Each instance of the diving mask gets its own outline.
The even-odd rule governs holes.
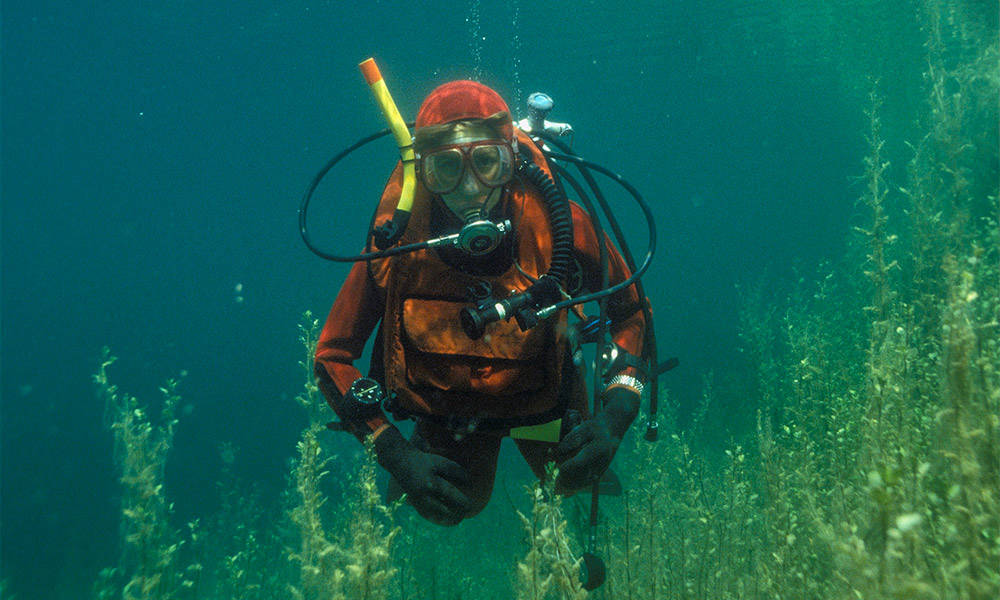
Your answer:
[[[488,214],[497,203],[502,195],[502,186],[512,178],[512,153],[509,143],[492,139],[447,145],[421,156],[419,172],[428,190],[439,195],[444,206],[464,223],[459,233],[443,237],[470,256],[480,256],[490,253],[499,246],[505,234],[510,231],[510,222],[495,223],[489,219]]]
[[[464,224],[460,232],[444,238],[469,255],[480,256],[492,252],[510,229],[509,223],[495,223],[488,217],[503,195],[503,187],[513,176],[515,154],[512,143],[501,135],[491,120],[469,120],[418,129],[415,144],[418,149],[417,172],[426,189],[439,197],[442,204]],[[510,121],[505,113],[500,113],[493,120]]]
[[[430,152],[421,155],[419,163],[419,172],[424,185],[430,192],[443,195],[452,193],[459,187],[467,173],[471,173],[482,186],[491,189],[502,186],[511,179],[513,172],[513,151],[510,144],[504,140],[489,139],[471,142],[451,144],[437,148]]]

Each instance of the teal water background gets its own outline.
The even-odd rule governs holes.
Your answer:
[[[661,356],[680,356],[682,366],[660,381],[684,413],[697,403],[705,377],[713,373],[728,417],[713,424],[724,441],[749,423],[738,389],[725,389],[728,372],[738,368],[738,287],[769,278],[776,295],[817,264],[843,255],[863,153],[864,100],[875,77],[887,99],[886,126],[903,129],[911,122],[913,74],[920,72],[920,37],[910,2],[787,3],[777,2],[564,2],[534,3],[146,2],[84,3],[7,1],[3,6],[2,185],[2,575],[23,598],[79,598],[99,569],[117,561],[120,508],[109,433],[91,382],[103,345],[120,357],[114,376],[121,388],[151,400],[164,379],[184,371],[182,416],[166,476],[180,523],[214,508],[220,442],[240,447],[239,473],[275,504],[286,484],[288,464],[305,417],[290,399],[301,386],[295,326],[306,309],[324,318],[347,269],[310,255],[297,236],[298,199],[312,175],[334,152],[384,126],[355,65],[374,55],[404,116],[412,118],[425,94],[445,80],[474,77],[498,89],[521,118],[524,96],[544,90],[557,100],[551,119],[573,123],[575,150],[629,178],[654,207],[660,238],[656,261],[644,280],[656,314]],[[395,158],[387,141],[345,162],[320,190],[311,224],[315,238],[345,253],[360,248],[370,212]],[[626,196],[612,197],[639,254],[644,246],[644,225]],[[967,4],[996,13],[996,4]]]

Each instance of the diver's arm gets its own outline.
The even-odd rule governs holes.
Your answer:
[[[602,395],[602,407],[592,416],[572,429],[560,442],[554,452],[560,471],[555,483],[556,492],[567,493],[581,489],[599,478],[610,465],[623,438],[638,414],[643,374],[635,366],[627,366],[617,372]],[[612,339],[622,350],[640,357],[646,323],[636,286],[632,285],[610,297],[607,311]],[[573,210],[575,253],[583,269],[584,287],[593,292],[603,288],[597,237],[589,219],[577,205],[571,205]],[[628,279],[630,272],[621,255],[610,241],[605,237],[608,254],[609,286]]]
[[[610,323],[610,333],[613,341],[625,351],[637,357],[642,355],[646,323],[642,308],[647,299],[640,299],[635,284],[614,294],[608,299],[607,312]],[[596,291],[602,288],[599,248],[595,231],[589,217],[577,204],[571,203],[573,220],[575,253],[583,268],[584,286],[588,291]],[[620,253],[611,241],[605,235],[605,244],[608,251],[608,263],[609,285],[620,283],[630,276],[631,272]],[[633,367],[629,367],[611,375],[627,375],[642,379],[645,375]]]
[[[388,421],[382,413],[363,422],[355,423],[345,418],[344,397],[353,382],[361,376],[360,371],[352,365],[362,354],[365,344],[384,312],[384,300],[369,276],[365,262],[355,262],[332,307],[317,343],[314,369],[318,384],[328,403],[355,436],[362,440],[368,434],[381,432]]]

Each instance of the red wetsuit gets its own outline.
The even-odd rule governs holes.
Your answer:
[[[560,389],[566,346],[566,310],[524,333],[512,319],[489,325],[482,340],[470,340],[461,329],[458,313],[470,304],[466,290],[481,280],[487,282],[501,299],[513,290],[522,291],[547,270],[551,249],[547,215],[539,193],[527,184],[512,182],[499,208],[515,227],[514,260],[502,274],[469,273],[447,263],[433,250],[423,250],[385,259],[355,263],[332,307],[318,342],[316,363],[342,396],[361,374],[353,365],[376,326],[381,322],[379,355],[386,388],[396,393],[403,408],[411,412],[472,418],[515,418],[541,414],[554,407]],[[636,290],[633,285],[609,299],[610,331],[615,342],[631,354],[640,355],[645,324]],[[572,202],[574,257],[581,268],[584,290],[600,289],[599,251],[595,232],[586,213]],[[431,198],[420,186],[402,245],[431,238]],[[401,188],[401,170],[397,167],[385,188],[375,221],[377,225],[391,217]],[[608,242],[609,278],[611,285],[624,280],[630,274],[619,253]],[[362,434],[376,431],[386,420],[381,416],[371,420]],[[536,149],[536,164],[545,164]]]

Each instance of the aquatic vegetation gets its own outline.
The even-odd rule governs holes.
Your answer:
[[[924,80],[926,103],[905,139],[881,121],[890,96],[873,82],[863,114],[866,157],[859,162],[857,220],[845,257],[802,279],[786,300],[775,299],[765,285],[745,287],[740,323],[745,364],[722,375],[708,376],[691,426],[679,427],[666,394],[659,418],[662,441],[650,445],[633,432],[623,443],[614,466],[627,490],[621,498],[602,498],[599,550],[608,565],[608,582],[588,595],[579,585],[579,544],[586,515],[578,498],[563,499],[552,492],[553,471],[520,502],[501,507],[513,526],[481,517],[443,531],[380,499],[371,448],[357,458],[332,456],[321,442],[328,411],[312,377],[312,355],[319,324],[308,312],[299,328],[304,386],[296,397],[308,421],[296,445],[283,514],[271,515],[251,501],[225,466],[240,459],[235,448],[224,448],[221,513],[177,528],[163,484],[163,469],[172,444],[178,394],[176,380],[163,386],[163,415],[153,426],[147,409],[111,384],[106,371],[114,360],[107,352],[94,379],[107,406],[122,482],[122,562],[98,575],[93,595],[98,598],[460,598],[465,597],[681,599],[1000,598],[1000,173],[997,132],[1000,77],[996,31],[980,31],[958,8],[931,1],[922,6],[927,58]],[[742,407],[741,422],[720,444],[713,421],[720,406]],[[329,486],[334,460],[351,473],[340,486]],[[719,398],[734,387],[727,379],[747,382],[739,399]]]
[[[370,438],[366,442],[365,460],[357,477],[353,511],[350,522],[348,543],[341,553],[346,574],[345,587],[348,598],[361,598],[375,600],[394,597],[391,584],[398,571],[393,564],[391,553],[395,539],[402,529],[392,524],[393,514],[400,504],[386,505],[376,485],[376,465],[373,443]]]
[[[327,501],[319,490],[319,483],[326,474],[325,467],[330,459],[322,457],[316,436],[317,430],[311,426],[304,433],[298,444],[298,460],[294,470],[294,475],[298,502],[288,515],[299,531],[299,545],[296,551],[289,550],[288,559],[299,566],[298,585],[290,585],[289,590],[293,597],[307,600],[321,598],[346,598],[343,591],[345,574],[338,564],[338,547],[328,538],[322,522],[321,509]]]
[[[353,509],[339,522],[349,532],[342,542],[331,541],[322,524],[320,508],[326,503],[316,485],[326,473],[323,469],[328,459],[321,459],[314,431],[308,429],[299,443],[300,459],[296,472],[300,503],[292,510],[291,519],[299,527],[301,542],[299,551],[289,553],[289,559],[299,564],[299,584],[288,587],[295,598],[361,598],[375,600],[392,597],[392,580],[398,571],[391,561],[391,548],[401,528],[391,525],[392,514],[396,507],[384,505],[375,482],[375,462],[370,443],[367,449],[366,460],[356,481]]]
[[[571,541],[566,531],[567,522],[562,513],[560,496],[555,493],[553,486],[559,471],[551,462],[547,467],[544,482],[538,482],[531,488],[532,508],[530,517],[518,512],[527,535],[528,551],[524,558],[517,565],[516,597],[523,600],[543,600],[547,598],[558,598],[564,600],[582,600],[588,596],[580,581],[581,558],[577,558],[571,547]]]
[[[328,534],[323,522],[323,508],[327,501],[320,489],[320,483],[328,474],[327,467],[331,459],[324,456],[317,435],[325,429],[318,406],[321,402],[311,366],[318,332],[318,321],[307,312],[300,327],[300,340],[305,350],[305,359],[300,363],[306,375],[305,387],[295,400],[308,411],[310,422],[297,445],[298,459],[293,471],[297,503],[290,509],[289,517],[299,530],[299,546],[297,551],[288,550],[288,559],[299,566],[298,584],[288,586],[294,598],[354,598],[376,600],[390,597],[391,582],[397,571],[390,560],[393,542],[401,529],[391,524],[396,505],[386,506],[377,489],[375,477],[376,467],[372,442],[367,441],[364,461],[354,481],[353,496],[332,516],[339,524],[335,531],[346,531],[347,535],[339,540]]]
[[[108,379],[107,370],[117,359],[105,348],[94,381],[105,406],[105,415],[115,439],[115,458],[123,490],[122,510],[123,551],[120,566],[103,571],[95,594],[99,597],[117,596],[119,579],[124,581],[120,588],[123,599],[166,599],[182,597],[184,591],[197,587],[201,566],[195,562],[181,568],[178,551],[187,542],[169,522],[172,506],[165,497],[163,483],[166,458],[171,448],[176,424],[175,412],[179,401],[178,380],[172,379],[159,389],[163,395],[163,406],[158,426],[152,423],[147,410],[135,397],[121,392]]]
[[[298,584],[288,584],[292,597],[305,599],[332,598],[345,598],[343,590],[345,573],[338,565],[338,548],[329,538],[324,528],[321,511],[327,501],[320,489],[320,483],[327,474],[326,467],[330,461],[330,457],[324,457],[317,436],[323,429],[318,412],[312,405],[319,402],[318,393],[310,368],[308,368],[304,388],[294,400],[308,412],[310,419],[297,444],[297,459],[292,474],[296,502],[287,514],[298,530],[298,549],[288,549],[288,560],[298,565]],[[300,366],[311,364],[311,358],[317,338],[318,321],[306,312],[301,325],[299,341],[304,348],[307,357],[300,361]]]
[[[329,419],[330,412],[320,392],[314,375],[313,366],[316,345],[320,330],[320,321],[309,311],[305,311],[298,326],[299,333],[298,340],[303,351],[298,364],[304,380],[303,387],[295,398],[296,403],[306,411],[309,419],[309,427],[320,430]]]
[[[200,550],[201,562],[212,567],[209,571],[209,579],[215,583],[215,596],[226,598],[245,598],[249,600],[272,597],[275,590],[284,590],[284,586],[276,580],[285,574],[273,568],[280,541],[269,526],[269,516],[261,506],[258,495],[254,490],[247,490],[233,470],[239,456],[239,449],[231,443],[225,442],[218,445],[222,470],[216,485],[219,492],[220,506],[215,515],[204,519],[204,524],[200,524],[198,538],[193,545]]]
[[[607,518],[624,531],[608,545],[612,561],[624,566],[609,580],[609,598],[990,598],[1000,596],[1000,380],[1000,251],[996,100],[1000,95],[996,33],[979,36],[960,10],[931,2],[923,6],[927,37],[927,114],[920,118],[904,169],[894,169],[880,117],[883,100],[876,90],[869,97],[862,193],[857,205],[864,215],[843,262],[824,269],[814,284],[804,280],[785,304],[777,304],[760,289],[747,289],[741,323],[749,376],[749,401],[758,411],[756,432],[718,457],[705,451],[697,426],[678,432],[668,424],[660,429],[674,432],[654,450],[636,444],[623,458],[634,474],[622,511],[607,508]]]

